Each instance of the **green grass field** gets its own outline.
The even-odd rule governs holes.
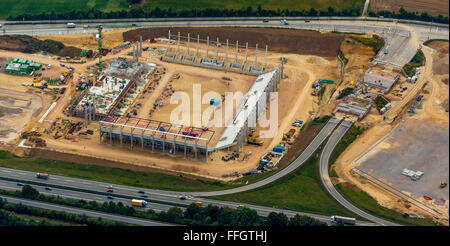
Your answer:
[[[318,153],[312,158],[305,163],[298,169],[288,176],[256,190],[234,194],[214,197],[215,199],[224,200],[247,203],[306,212],[310,212],[328,215],[337,215],[354,217],[358,217],[343,207],[329,195],[323,186],[320,180],[318,166]]]
[[[375,199],[374,199],[366,193],[362,191],[357,192],[349,188],[347,188],[339,184],[338,183],[335,187],[342,196],[351,203],[363,210],[377,217],[385,219],[390,221],[404,225],[421,226],[434,226],[438,224],[425,219],[405,218],[399,213],[393,210],[380,206]]]
[[[171,8],[175,10],[188,9],[203,9],[208,8],[231,9],[239,9],[246,8],[250,6],[255,10],[261,4],[262,9],[273,10],[281,9],[300,10],[314,8],[317,10],[326,10],[330,6],[336,10],[340,10],[357,7],[362,7],[364,0],[225,0],[221,1],[201,0],[192,1],[176,0],[154,0],[145,2],[145,9],[154,9],[155,7],[166,8]]]
[[[32,14],[33,13],[38,13],[55,11],[55,13],[65,13],[73,11],[71,10],[88,9],[95,8],[100,10],[107,11],[113,11],[124,10],[128,9],[128,5],[127,0],[0,0],[0,18],[5,19],[9,16],[13,16],[26,13]]]
[[[255,10],[260,4],[263,9],[270,10],[284,9],[295,10],[300,10],[314,8],[317,10],[327,10],[330,5],[336,10],[341,10],[353,8],[362,8],[364,0],[254,0],[226,0],[222,1],[212,0],[199,0],[195,1],[175,0],[152,0],[150,1],[145,1],[142,6],[144,10],[152,10],[157,7],[164,9],[172,8],[174,10],[204,9],[208,8],[231,9],[242,9],[250,6]],[[26,13],[32,14],[55,11],[57,13],[66,13],[74,10],[94,8],[105,12],[124,10],[130,9],[127,0],[32,0],[0,0],[0,19],[5,19],[9,16],[14,16]]]
[[[208,182],[200,180],[194,180],[176,176],[158,173],[140,172],[117,168],[112,168],[101,166],[81,164],[61,161],[48,160],[40,158],[28,157],[21,158],[13,156],[9,153],[4,151],[0,151],[0,167],[4,167],[30,171],[37,172],[46,172],[50,174],[57,175],[94,180],[104,182],[141,187],[159,189],[182,191],[196,191],[219,190],[235,187],[241,184],[227,184],[220,182]]]

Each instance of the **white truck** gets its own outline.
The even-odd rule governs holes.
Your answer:
[[[341,216],[331,216],[331,222],[334,223],[342,223],[348,225],[356,225],[356,219],[354,218],[345,217]]]
[[[69,28],[76,28],[76,24],[74,23],[67,23],[66,27]]]

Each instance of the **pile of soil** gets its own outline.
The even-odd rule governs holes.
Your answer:
[[[70,46],[66,46],[62,43],[57,41],[47,39],[45,40],[41,40],[25,35],[5,35],[0,37],[0,49],[23,52],[24,53],[36,53],[41,51],[50,53],[55,55],[62,56],[69,56],[73,57],[81,55],[81,49],[74,47]]]
[[[200,34],[200,39],[206,40],[207,36],[214,41],[218,38],[220,42],[225,42],[228,38],[231,48],[238,40],[240,45],[244,45],[247,41],[252,48],[257,44],[261,49],[265,49],[265,46],[268,45],[268,49],[274,52],[299,54],[304,55],[315,55],[327,57],[332,57],[337,56],[341,43],[344,39],[344,34],[328,33],[323,34],[317,31],[304,30],[265,28],[242,28],[220,27],[176,27],[174,28],[146,28],[131,30],[123,33],[123,37],[124,41],[137,41],[141,35],[143,39],[148,39],[156,37],[167,37],[169,29],[175,36],[179,31],[182,36],[186,37],[189,32],[192,38]]]

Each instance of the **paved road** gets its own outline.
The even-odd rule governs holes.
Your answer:
[[[121,202],[125,205],[131,206],[131,199],[115,196],[113,195],[114,199],[108,199],[106,195],[96,194],[85,192],[64,189],[62,188],[51,188],[51,190],[46,190],[45,187],[47,186],[37,185],[32,185],[33,189],[34,188],[42,194],[47,195],[54,195],[59,196],[64,198],[81,199],[88,201],[94,201],[102,203],[111,201],[116,203]],[[166,211],[170,209],[174,205],[161,204],[163,203],[147,202],[147,208],[143,208],[135,207],[136,210],[144,210],[151,209],[157,212]],[[18,182],[12,181],[0,180],[0,189],[16,191],[16,190],[21,191],[22,187],[17,185]],[[144,198],[136,197],[136,199],[146,199]]]
[[[347,121],[343,121],[336,129],[331,136],[324,148],[321,154],[320,159],[320,176],[323,184],[326,189],[333,197],[336,200],[342,205],[354,213],[362,217],[381,225],[388,226],[398,226],[398,224],[383,220],[369,214],[356,207],[346,200],[335,188],[331,181],[328,173],[329,161],[331,155],[336,146],[348,130],[353,124],[353,122]]]
[[[439,38],[448,40],[449,32],[449,27],[435,27],[409,23],[400,25],[395,21],[375,21],[363,18],[351,20],[343,20],[311,19],[310,23],[305,23],[304,20],[288,20],[291,25],[284,25],[278,21],[272,20],[268,23],[263,23],[259,20],[200,20],[196,20],[188,21],[184,20],[174,21],[163,21],[141,22],[137,24],[139,27],[184,26],[248,26],[307,29],[323,31],[358,32],[359,33],[377,33],[383,36],[388,41],[378,55],[377,60],[385,64],[401,67],[413,57],[418,46],[415,42],[410,41],[411,34],[409,30],[401,26],[407,25],[418,37],[422,41]],[[89,28],[84,29],[80,24],[77,28],[68,29],[64,23],[58,24],[34,24],[12,25],[4,25],[3,29],[0,31],[0,35],[7,34],[23,34],[34,35],[55,34],[78,33],[92,33],[96,32],[95,26],[100,23],[89,23]],[[117,28],[130,27],[132,23],[128,21],[111,23],[106,21],[102,23],[105,31]],[[389,54],[383,55],[384,48],[388,48]]]
[[[191,195],[204,197],[213,196],[224,195],[242,192],[252,190],[261,187],[277,180],[285,176],[293,171],[299,167],[308,160],[323,142],[332,132],[339,122],[339,120],[333,117],[327,123],[318,134],[311,142],[303,152],[297,158],[294,162],[280,171],[273,175],[272,175],[265,179],[251,184],[231,189],[219,191],[201,192],[194,192],[190,193]]]
[[[295,216],[296,214],[308,216],[319,220],[328,223],[330,222],[330,216],[299,212],[290,210],[268,207],[232,202],[213,200],[211,199],[199,198],[187,197],[187,200],[180,200],[177,198],[173,199],[163,199],[163,202],[181,203],[178,207],[184,211],[186,206],[195,201],[202,201],[205,206],[209,204],[215,205],[221,207],[225,206],[233,208],[237,208],[239,205],[243,205],[257,211],[260,216],[267,216],[271,212],[284,212],[289,218]],[[32,187],[39,191],[41,193],[47,195],[58,195],[66,198],[81,199],[89,201],[95,201],[99,202],[112,201],[118,203],[119,201],[126,205],[130,205],[130,199],[123,198],[115,196],[114,200],[107,199],[106,195],[93,194],[88,192],[75,191],[71,190],[54,188],[51,191],[45,190],[45,186],[32,184]],[[7,190],[21,190],[22,186],[17,186],[17,182],[2,180],[0,180],[0,189]],[[147,209],[152,209],[157,212],[166,211],[175,205],[168,205],[155,202],[149,202]],[[363,226],[372,226],[377,225],[370,222],[364,222],[358,221],[356,225]],[[148,193],[149,198],[154,199],[154,194]],[[129,187],[135,189],[137,193],[138,188],[134,187]],[[142,200],[147,198],[138,198]],[[114,191],[117,195],[117,190]],[[33,175],[35,173],[29,173]],[[139,210],[140,208],[134,208]],[[10,169],[14,171],[16,170]]]
[[[361,16],[365,16],[366,12],[367,14],[369,4],[370,2],[370,0],[366,0],[365,2],[363,11]]]
[[[21,203],[28,206],[58,211],[64,211],[70,213],[81,215],[85,214],[90,217],[101,217],[102,219],[106,219],[121,222],[138,225],[145,226],[174,226],[168,223],[164,223],[148,220],[142,219],[116,215],[105,213],[92,211],[69,207],[41,202],[23,199],[0,195],[1,198],[7,199],[8,202],[17,204]]]
[[[332,117],[329,121],[314,139],[296,160],[290,165],[267,179],[248,185],[232,189],[219,191],[203,192],[184,192],[166,191],[151,189],[147,189],[121,185],[113,185],[116,202],[121,201],[126,205],[130,205],[130,198],[144,199],[153,201],[148,206],[157,211],[168,210],[170,207],[178,205],[181,207],[186,206],[196,201],[203,201],[204,205],[211,204],[219,206],[227,206],[235,209],[240,203],[213,200],[199,197],[203,197],[230,194],[246,191],[260,187],[272,182],[290,173],[302,165],[317,149],[332,132],[340,121]],[[32,182],[33,187],[37,188],[39,192],[46,194],[60,194],[70,198],[88,199],[95,200],[100,202],[107,201],[106,196],[107,196],[106,189],[110,184],[102,182],[72,178],[61,176],[53,175],[47,180],[37,179],[34,172],[25,171],[6,168],[0,168],[0,178],[10,178],[27,182]],[[320,215],[260,206],[246,204],[242,204],[248,207],[255,209],[260,216],[266,216],[272,211],[285,213],[290,217],[296,214],[306,215],[324,222],[329,222],[329,216]],[[16,181],[0,180],[0,188],[5,189],[18,189]],[[139,198],[139,190],[145,191],[149,198]],[[53,187],[53,191],[45,191],[44,186],[49,186]],[[370,223],[359,222],[358,225],[374,225]],[[83,189],[75,191],[66,189],[74,188]],[[180,200],[181,195],[186,196],[186,200]],[[119,196],[125,196],[128,198],[122,198]]]

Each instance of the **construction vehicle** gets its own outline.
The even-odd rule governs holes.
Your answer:
[[[441,182],[440,187],[441,189],[446,187],[447,185],[447,183],[445,182]]]
[[[257,146],[262,146],[264,142],[260,140],[259,140],[256,138],[260,136],[259,135],[255,135],[250,137],[249,137],[247,141],[248,144],[259,145]]]
[[[36,131],[31,131],[29,132],[23,132],[22,134],[22,138],[27,139],[25,138],[32,137],[38,137],[42,135],[40,132]]]
[[[132,198],[131,203],[132,206],[141,207],[145,208],[147,204],[148,203],[144,200],[133,199]]]
[[[36,176],[37,178],[44,179],[48,179],[49,177],[50,176],[46,173],[37,173]]]

